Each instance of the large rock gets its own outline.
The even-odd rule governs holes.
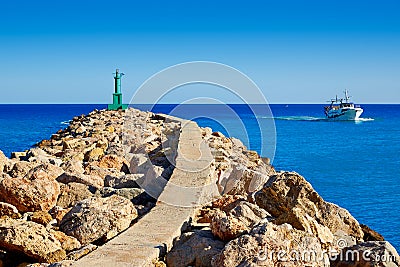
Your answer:
[[[62,248],[60,243],[53,235],[48,232],[44,226],[28,221],[9,219],[11,218],[0,218],[0,247],[13,251],[20,252],[41,262],[56,262],[66,258],[66,253]]]
[[[212,266],[217,267],[256,266],[302,266],[329,267],[329,260],[317,238],[305,232],[292,228],[290,224],[276,225],[271,223],[263,222],[252,230],[249,234],[243,235],[238,238],[231,241],[225,246],[221,253],[215,256],[212,261]]]
[[[33,168],[39,164],[35,162],[20,161],[16,161],[13,165],[11,169],[8,173],[12,178],[18,178],[23,177]]]
[[[61,185],[60,193],[58,198],[57,205],[63,208],[73,207],[76,203],[85,199],[93,196],[93,195],[86,184],[72,182],[64,185]]]
[[[108,169],[110,168],[115,169],[119,171],[123,171],[128,172],[128,164],[129,164],[124,158],[114,155],[107,155],[103,157],[102,157],[99,163],[99,167]]]
[[[269,213],[264,210],[256,205],[246,201],[239,201],[237,204],[229,213],[230,214],[237,218],[241,221],[248,227],[252,228],[255,224],[259,223],[262,219],[269,217],[270,217]]]
[[[108,187],[112,187],[117,189],[122,188],[132,188],[139,187],[139,186],[136,181],[144,176],[144,174],[125,174],[123,175],[118,177],[112,176],[106,176],[105,179],[105,186]]]
[[[212,257],[221,252],[225,245],[225,243],[219,240],[215,240],[209,229],[203,229],[193,232],[189,232],[183,234],[175,240],[171,251],[167,254],[166,258],[166,262],[168,266],[173,267],[184,267],[189,266],[202,267],[211,266]]]
[[[383,241],[371,241],[362,243],[343,249],[339,255],[332,259],[331,266],[336,267],[373,267],[377,266],[382,267],[396,267],[400,265],[400,259],[399,255],[396,250],[389,242]]]
[[[241,154],[240,156],[236,151],[234,156],[230,157],[229,163],[230,161],[229,167],[221,169],[217,171],[218,175],[217,185],[219,189],[221,194],[233,194],[231,195],[239,194],[246,195],[260,190],[263,186],[268,180],[270,175],[274,173],[273,169],[269,166],[262,162],[261,158],[256,162],[252,162],[248,157]],[[215,161],[220,161],[221,156],[217,156]],[[221,157],[225,160],[226,156]]]
[[[69,160],[61,165],[65,172],[72,173],[78,173],[82,174],[84,173],[84,169],[82,165],[82,161],[74,160]]]
[[[91,244],[89,244],[77,250],[71,252],[67,255],[67,259],[69,260],[73,260],[75,261],[79,259],[88,254],[98,248],[96,247],[98,246]]]
[[[48,212],[44,211],[34,211],[30,218],[33,222],[46,226],[52,221],[52,217],[51,216]]]
[[[364,234],[364,238],[363,236],[364,241],[385,241],[384,237],[380,234],[373,230],[369,227],[367,225],[361,224],[360,225]]]
[[[97,188],[105,186],[104,185],[104,179],[96,175],[88,175],[80,173],[75,173],[65,172],[59,177],[57,179],[58,182],[66,184],[71,183],[78,183],[83,184],[89,186],[93,186]]]
[[[274,222],[278,224],[288,223],[297,229],[306,231],[318,236],[323,235],[328,239],[329,233],[325,227],[327,227],[333,235],[340,231],[361,241],[364,235],[358,221],[346,210],[334,204],[324,201],[306,180],[296,173],[290,173],[286,172],[273,175],[265,185],[263,189],[256,193],[255,198],[257,205],[263,208],[276,218]]]
[[[71,236],[69,236],[64,233],[60,231],[50,230],[50,233],[61,243],[61,247],[67,252],[72,251],[76,249],[79,249],[81,246],[80,242],[75,238]]]
[[[53,172],[51,168],[47,168],[43,166],[38,166],[38,167],[29,172],[24,178],[7,178],[1,181],[0,186],[0,197],[7,202],[15,206],[18,210],[22,212],[40,210],[47,211],[56,205],[57,199],[60,192],[60,186],[54,179],[58,174],[58,172]],[[45,171],[49,169],[49,173]]]
[[[99,239],[102,238],[108,240],[127,228],[128,228],[133,219],[137,218],[137,210],[130,201],[125,198],[115,195],[107,198],[92,197],[79,202],[66,214],[60,224],[60,228],[63,232],[76,238],[84,245]]]
[[[210,226],[211,230],[214,235],[222,240],[227,241],[231,240],[247,232],[250,229],[243,222],[234,216],[228,215],[223,211],[219,211],[214,214]]]
[[[45,151],[38,147],[34,148],[33,148],[28,151],[26,156],[26,160],[30,162],[47,163],[49,163],[59,166],[62,164],[62,160],[54,157],[55,156],[50,155]]]
[[[100,148],[101,147],[96,147],[89,151],[85,154],[84,160],[88,162],[95,161],[99,160],[104,154],[104,149]]]
[[[271,217],[271,215],[263,209],[252,203],[245,200],[243,196],[237,195],[226,195],[212,202],[211,207],[212,209],[202,209],[200,216],[200,221],[205,222],[209,222],[208,218],[211,218],[211,223],[210,227],[214,235],[223,240],[227,241],[237,237],[245,233],[262,220]]]
[[[45,163],[37,166],[31,169],[25,176],[26,179],[33,180],[41,179],[54,180],[64,173],[64,170],[60,167],[47,163]]]
[[[145,193],[145,190],[141,188],[123,188],[117,189],[109,187],[104,187],[99,189],[95,192],[96,195],[100,195],[102,197],[108,197],[112,195],[117,195],[125,198],[133,202],[136,198]]]
[[[18,217],[19,215],[18,209],[14,206],[8,203],[2,202],[0,202],[0,217],[4,216],[8,216],[14,218]]]

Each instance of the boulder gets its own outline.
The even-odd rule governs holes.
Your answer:
[[[230,210],[229,214],[235,217],[239,220],[243,222],[247,227],[252,228],[255,224],[259,223],[262,219],[269,217],[270,217],[269,213],[264,210],[256,205],[246,201],[241,201],[231,210]]]
[[[49,163],[49,162],[52,157],[54,161],[54,158],[42,149],[38,147],[36,147],[29,150],[26,155],[26,160],[32,162],[45,163]]]
[[[17,208],[14,206],[8,203],[2,202],[0,202],[0,217],[5,216],[6,216],[10,217],[15,218],[19,217],[19,213]]]
[[[82,174],[84,173],[84,169],[82,165],[82,161],[76,160],[71,160],[64,162],[61,166],[65,172],[72,173],[78,173]]]
[[[136,181],[144,176],[144,174],[125,174],[119,177],[111,176],[110,175],[105,177],[104,185],[107,187],[112,187],[117,189],[122,188],[132,188],[139,187]]]
[[[54,180],[64,173],[64,170],[60,167],[48,163],[44,163],[33,168],[25,175],[25,178],[29,180],[34,180],[41,179]]]
[[[62,248],[60,243],[53,235],[48,232],[44,226],[29,221],[17,220],[9,218],[0,218],[0,247],[7,249],[7,250],[19,252],[31,257],[40,262],[56,262],[62,260],[66,257],[66,253]]]
[[[216,255],[221,252],[225,245],[225,243],[219,240],[214,239],[210,229],[204,229],[193,232],[184,233],[179,237],[175,239],[171,251],[167,254],[166,258],[166,262],[168,266],[173,267],[184,267],[189,266],[200,267],[211,266],[212,257]]]
[[[55,206],[60,190],[60,186],[54,179],[55,173],[46,173],[40,168],[31,172],[25,178],[7,178],[1,181],[0,186],[0,197],[16,207],[21,212],[40,210],[47,211]]]
[[[389,242],[383,241],[368,241],[370,242],[365,242],[343,249],[337,257],[332,258],[331,265],[333,267],[373,267],[377,266],[384,267],[396,267],[400,265],[400,259],[399,255],[396,250]]]
[[[241,194],[243,195],[255,192],[261,189],[264,184],[268,181],[269,177],[269,173],[264,165],[257,168],[247,168],[244,164],[240,163],[233,163],[231,167],[225,170],[221,171],[218,180],[218,185],[221,194],[233,194],[231,195]]]
[[[294,228],[312,233],[318,236],[319,232],[318,229],[329,235],[324,227],[328,228],[332,234],[341,231],[350,236],[354,237],[358,240],[362,240],[364,234],[357,220],[346,210],[334,204],[324,201],[306,180],[301,176],[296,173],[285,172],[274,175],[269,179],[262,190],[258,191],[255,195],[255,200],[257,205],[269,212],[275,218],[274,223],[281,224],[287,223],[291,224]],[[322,225],[317,229],[313,226]]]
[[[234,216],[228,215],[223,211],[219,211],[214,214],[210,226],[211,230],[214,236],[218,237],[222,240],[227,241],[231,240],[247,232],[249,229],[243,222]]]
[[[53,218],[51,216],[48,212],[44,211],[35,211],[30,217],[31,221],[42,225],[47,226]]]
[[[78,173],[74,173],[64,172],[57,180],[58,182],[66,184],[71,183],[78,183],[83,184],[89,186],[93,186],[97,188],[100,187],[104,186],[104,180],[100,177],[96,175],[89,175]]]
[[[317,238],[314,237],[308,233],[295,229],[290,224],[276,225],[265,221],[261,223],[248,234],[243,235],[229,242],[220,253],[214,256],[211,265],[215,267],[257,266],[302,266],[329,267],[329,260]]]
[[[54,206],[49,212],[50,215],[51,213],[52,218],[56,220],[57,221],[57,225],[59,225],[63,218],[71,209],[72,208],[67,208],[65,209],[58,206]]]
[[[152,164],[148,157],[144,154],[131,154],[130,156],[129,167],[129,171],[134,174],[136,173],[145,174],[147,173],[149,169],[151,169],[153,165]]]
[[[50,233],[61,243],[62,249],[63,249],[67,252],[72,251],[76,249],[79,249],[81,246],[80,242],[75,238],[71,236],[69,236],[64,233],[60,231],[50,230]]]
[[[132,201],[136,198],[141,195],[145,192],[145,190],[141,188],[125,188],[117,189],[109,187],[105,187],[98,189],[95,193],[96,195],[100,195],[102,197],[108,197],[112,195],[117,195],[125,198],[131,201]]]
[[[96,247],[98,246],[91,244],[89,244],[77,250],[71,252],[67,255],[67,259],[69,260],[73,260],[75,261],[88,254],[98,248]]]
[[[96,165],[98,163],[92,162],[94,163],[90,163],[85,169],[85,173],[86,175],[95,176],[99,177],[102,181],[102,186],[104,186],[104,181],[107,176],[119,177],[125,174],[115,169],[105,169],[100,167]]]
[[[8,173],[11,176],[9,177],[16,178],[23,177],[33,168],[39,164],[35,162],[20,161],[16,161],[13,165],[11,169]]]
[[[59,206],[63,208],[66,208],[74,206],[77,202],[84,200],[84,199],[92,197],[93,195],[89,189],[89,186],[81,183],[72,182],[70,183],[61,185],[60,192],[57,202],[57,206]]]
[[[23,152],[12,152],[11,155],[11,159],[24,160],[25,160],[26,156],[27,156],[27,152],[25,151]]]
[[[97,161],[104,155],[104,149],[100,148],[101,147],[96,147],[86,153],[84,159],[84,160],[88,162]]]
[[[125,198],[115,195],[113,195],[107,198],[93,197],[79,202],[65,215],[60,224],[60,228],[63,232],[76,238],[84,245],[99,239],[101,238],[107,240],[115,236],[120,232],[129,227],[132,220],[137,217],[137,210],[130,201]]]
[[[128,164],[129,164],[124,158],[114,155],[107,155],[103,157],[102,157],[100,161],[98,166],[102,168],[111,169],[109,168],[115,169],[122,172],[128,172]]]
[[[363,236],[364,241],[385,241],[383,236],[375,231],[371,229],[371,228],[366,225],[362,224],[360,224],[362,230],[364,234],[364,238]]]

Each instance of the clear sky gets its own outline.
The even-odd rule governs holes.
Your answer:
[[[39,1],[16,1],[2,1],[0,8],[0,103],[110,103],[113,89],[113,73],[117,67],[125,73],[122,84],[127,102],[137,87],[153,74],[169,66],[188,61],[214,61],[227,64],[245,73],[257,83],[270,103],[321,103],[348,88],[357,103],[400,103],[400,1],[341,1],[215,1],[103,1],[99,0]],[[165,100],[171,102],[179,102],[190,96],[182,93]]]

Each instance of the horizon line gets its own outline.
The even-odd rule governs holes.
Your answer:
[[[284,102],[262,103],[237,103],[233,102],[231,103],[175,103],[155,103],[157,104],[149,103],[137,103],[133,104],[127,103],[125,104],[134,106],[135,105],[225,105],[223,104],[232,105],[299,105],[303,104],[314,105],[322,105],[324,104],[329,105],[329,103],[319,102]],[[107,105],[111,103],[83,103],[79,102],[55,103],[41,102],[43,103],[0,103],[0,105]],[[356,104],[361,105],[400,105],[400,103],[390,102],[369,102],[363,103],[359,102]]]

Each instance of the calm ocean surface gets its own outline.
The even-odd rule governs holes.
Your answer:
[[[361,116],[369,120],[358,122],[332,122],[323,119],[323,105],[270,105],[275,118],[277,145],[273,164],[277,170],[296,171],[305,177],[325,200],[335,203],[349,210],[360,222],[368,225],[379,232],[400,251],[400,192],[399,188],[400,176],[400,105],[362,105],[365,113]],[[37,142],[50,136],[58,130],[67,126],[69,120],[74,116],[87,113],[95,108],[102,109],[106,105],[0,105],[0,149],[8,156],[14,151],[22,151],[28,149]],[[206,118],[196,119],[200,126],[208,126],[216,130],[245,140],[246,136],[234,127],[237,118],[221,111],[220,107],[212,105],[193,105],[178,114],[182,117],[191,118],[202,110],[207,110],[207,114],[213,114],[212,119]],[[246,126],[250,149],[260,151],[260,146],[270,144],[266,141],[262,144],[255,119],[250,109],[242,105],[230,105]],[[169,113],[175,105],[158,105],[152,109],[156,112]],[[267,114],[256,119],[259,120],[272,120]],[[263,109],[263,106],[254,106],[258,109]]]

